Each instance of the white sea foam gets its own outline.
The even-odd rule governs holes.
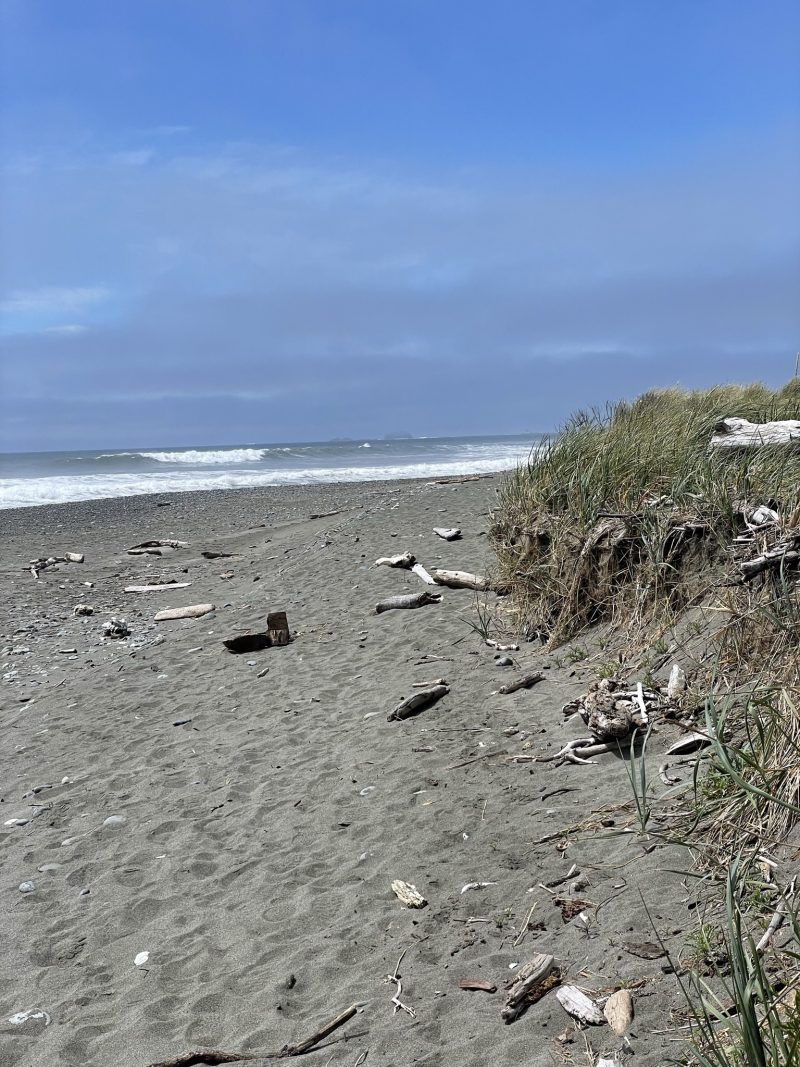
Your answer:
[[[256,462],[263,460],[269,454],[270,449],[246,448],[237,449],[168,451],[141,452],[137,454],[147,459],[170,464],[214,465]]]
[[[475,454],[454,459],[428,460],[423,462],[367,466],[323,467],[288,470],[256,468],[215,471],[205,470],[122,473],[99,473],[42,477],[0,479],[0,509],[83,500],[162,493],[279,485],[369,481],[405,478],[426,478],[475,473],[486,473],[509,468],[529,457],[529,446],[497,447],[479,457]],[[251,453],[259,450],[243,449],[238,451]]]

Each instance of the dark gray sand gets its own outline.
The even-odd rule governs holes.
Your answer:
[[[458,484],[400,483],[200,493],[74,504],[0,513],[2,541],[2,822],[39,815],[22,825],[0,825],[3,956],[0,965],[0,1063],[35,1067],[142,1066],[201,1046],[272,1051],[303,1038],[355,1001],[364,1009],[303,1062],[340,1067],[481,1067],[592,1064],[625,1044],[607,1025],[577,1031],[551,991],[510,1026],[500,1020],[506,982],[537,951],[556,956],[563,979],[602,997],[624,984],[633,991],[636,1013],[624,1062],[655,1067],[677,1053],[685,1031],[671,1029],[680,996],[663,959],[644,959],[628,949],[656,939],[646,909],[677,956],[693,926],[679,873],[688,857],[621,829],[635,826],[626,767],[612,755],[591,766],[507,763],[503,754],[552,749],[584,730],[562,720],[561,705],[585,691],[594,674],[525,645],[505,669],[473,630],[475,593],[444,588],[442,604],[375,615],[382,597],[426,589],[411,572],[372,567],[376,557],[411,550],[425,566],[481,571],[492,563],[486,533],[496,478]],[[286,610],[295,639],[288,647],[235,656],[222,647],[223,638],[264,627],[269,610]],[[387,714],[419,682],[446,677],[450,694],[414,718],[388,723]],[[126,555],[128,546],[155,537],[187,540],[191,546],[160,557]],[[210,601],[217,609],[203,618],[155,624],[157,610]],[[68,551],[84,552],[87,560],[30,576],[27,560]],[[539,686],[503,697],[494,691],[519,673],[537,668],[547,673]],[[429,902],[423,910],[406,909],[389,888],[395,878],[414,884]],[[191,582],[187,589],[131,595],[123,587],[159,579]],[[103,641],[102,624],[114,615],[127,619],[131,637]],[[402,1000],[415,1014],[394,1010],[392,973],[401,955]],[[499,987],[495,995],[459,989],[462,978],[486,979]],[[566,922],[553,893],[589,903]],[[464,539],[447,544],[432,534],[433,525],[462,527]],[[675,728],[664,726],[651,742],[656,754],[674,740]],[[202,549],[234,553],[231,558],[203,559]],[[73,616],[79,602],[94,607],[92,616]]]

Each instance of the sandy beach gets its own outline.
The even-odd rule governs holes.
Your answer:
[[[681,852],[621,830],[637,827],[625,762],[607,754],[596,766],[509,763],[507,754],[555,750],[577,732],[560,711],[597,677],[569,648],[549,657],[525,641],[504,668],[476,632],[475,593],[442,588],[442,603],[375,614],[378,600],[426,588],[412,572],[373,566],[375,558],[409,550],[426,566],[491,572],[488,519],[500,476],[458,483],[398,482],[185,494],[69,504],[0,513],[2,537],[2,961],[0,969],[0,1064],[24,1067],[142,1066],[197,1049],[276,1050],[302,1039],[355,1002],[359,1014],[302,1058],[311,1065],[386,1067],[503,1067],[593,1063],[616,1052],[642,1067],[661,1065],[681,1047],[673,1010],[680,1002],[675,975],[655,949],[652,921],[677,959],[695,922],[681,874],[691,863]],[[579,1030],[551,991],[508,1026],[500,1014],[514,970],[539,952],[555,955],[562,979],[600,998],[624,986],[632,991],[636,1016],[625,1038],[604,1024]],[[294,639],[288,646],[233,656],[222,640],[265,627],[268,612],[285,610]],[[421,682],[446,678],[449,694],[413,718],[387,722],[387,714]],[[156,623],[157,610],[206,602],[216,609],[202,618]],[[128,556],[128,547],[156,537],[189,542],[164,556]],[[395,878],[413,884],[428,901],[422,910],[406,908],[390,889]],[[27,561],[70,551],[86,557],[31,577]],[[502,696],[499,686],[532,669],[546,674],[537,686]],[[128,621],[129,638],[103,639],[103,624],[114,616]],[[125,593],[126,585],[189,582],[173,592]],[[674,737],[664,725],[653,740],[653,765]],[[433,526],[460,526],[464,538],[448,543],[433,535]],[[463,990],[463,979],[482,979],[498,992]],[[91,616],[72,613],[81,602],[94,608]]]

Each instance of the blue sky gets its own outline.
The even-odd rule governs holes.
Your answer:
[[[575,407],[677,382],[692,386],[741,378],[780,383],[791,374],[800,330],[800,6],[778,0],[595,0],[401,0],[2,0],[2,81],[0,450],[307,439],[389,432],[472,433],[551,429]]]

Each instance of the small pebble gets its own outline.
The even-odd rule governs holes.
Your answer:
[[[31,881],[23,881],[19,886],[19,892],[25,894],[33,893],[35,890],[35,884]]]
[[[137,954],[134,960],[135,967],[141,967],[148,962],[149,958],[149,951],[144,951]]]
[[[508,666],[512,666],[513,662],[511,658],[507,656],[500,656],[495,661],[497,666],[501,666],[503,667]]]

